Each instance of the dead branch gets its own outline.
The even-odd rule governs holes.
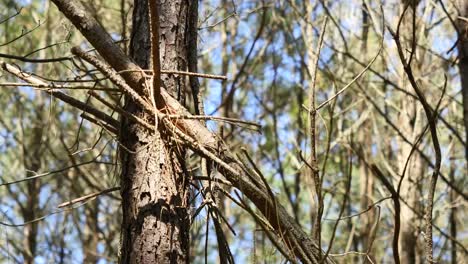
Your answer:
[[[68,104],[92,115],[108,124],[116,129],[119,127],[119,122],[110,116],[88,104],[82,102],[60,91],[50,89],[45,91],[56,98]],[[4,62],[0,62],[1,65],[4,70],[29,83],[33,85],[45,86],[45,87],[50,85],[37,78],[11,65]]]

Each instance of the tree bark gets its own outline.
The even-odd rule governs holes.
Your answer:
[[[120,138],[122,143],[127,149],[121,149],[122,174],[121,179],[123,205],[122,242],[121,263],[182,263],[188,261],[189,235],[188,192],[188,179],[185,174],[184,163],[185,150],[181,147],[171,144],[169,136],[160,125],[157,135],[128,120],[123,119]],[[187,11],[187,2],[180,0],[163,1],[159,4],[160,20],[160,56],[162,68],[169,70],[186,70],[185,30]],[[143,69],[150,69],[151,53],[150,33],[148,19],[148,0],[135,0],[134,5],[132,36],[130,47],[130,53],[133,60]],[[180,99],[180,95],[185,88],[185,79],[179,76],[165,75],[162,82],[167,91],[175,97]],[[130,98],[126,98],[125,110],[143,119],[154,121],[154,117],[148,114]]]
[[[460,73],[461,84],[462,88],[463,108],[463,116],[465,131],[465,142],[467,142],[465,145],[465,157],[467,162],[465,166],[468,166],[468,22],[464,21],[466,20],[457,19],[457,24],[459,37],[458,41],[459,61],[458,65]],[[458,0],[457,5],[459,16],[467,18],[468,14],[468,0]]]

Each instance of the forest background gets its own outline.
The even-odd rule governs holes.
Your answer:
[[[403,263],[421,263],[432,257],[442,263],[462,263],[467,256],[466,201],[468,103],[468,6],[464,1],[377,1],[211,0],[199,2],[197,25],[197,72],[216,76],[198,75],[200,94],[189,88],[179,91],[177,100],[195,115],[203,115],[207,127],[256,175],[302,230],[317,242],[322,250],[319,254],[339,263],[389,263],[398,258]],[[0,205],[0,263],[113,263],[118,261],[122,240],[122,199],[119,192],[122,169],[118,131],[122,116],[113,108],[124,105],[123,95],[104,75],[69,50],[75,46],[94,54],[93,47],[51,1],[18,1],[0,0],[0,11],[0,60],[4,61],[0,75]],[[185,162],[190,181],[190,260],[194,262],[278,263],[303,259],[282,239],[284,230],[274,229],[242,190],[223,176],[221,165],[213,165],[208,176],[205,159],[192,150],[187,150]],[[101,24],[125,53],[129,55],[134,1],[84,0],[83,5],[89,14]],[[50,91],[59,91],[105,114],[100,116],[70,104]],[[19,76],[32,72],[42,83],[26,82]]]

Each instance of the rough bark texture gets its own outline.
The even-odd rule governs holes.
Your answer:
[[[460,73],[461,83],[462,88],[463,108],[463,117],[465,129],[465,142],[468,142],[468,24],[465,20],[457,19],[458,24],[459,40],[458,45],[459,57],[459,61],[458,65]],[[457,5],[460,17],[468,17],[468,0],[458,0]],[[465,157],[468,165],[468,143],[465,146]]]
[[[123,234],[121,263],[182,263],[188,261],[189,232],[188,195],[188,182],[184,172],[184,150],[176,145],[171,145],[168,135],[162,130],[157,136],[136,124],[124,119],[121,134],[121,141],[131,152],[122,149],[122,176],[121,180],[123,204],[123,221],[122,230]],[[186,1],[160,1],[160,40],[161,64],[164,69],[171,70],[186,70],[186,54],[184,42],[185,19],[187,14]],[[135,0],[132,33],[132,39],[130,49],[131,57],[142,69],[150,69],[150,48],[148,16],[148,3],[144,0]],[[172,95],[176,95],[183,91],[185,82],[184,78],[165,74],[162,79],[163,85]],[[146,120],[154,120],[153,116],[148,115],[144,110],[127,97],[125,109],[129,112]]]

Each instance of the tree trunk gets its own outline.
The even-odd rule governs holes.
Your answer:
[[[122,246],[121,263],[179,263],[188,262],[189,252],[189,240],[188,179],[185,173],[184,162],[185,152],[183,148],[171,143],[169,136],[160,126],[159,135],[155,135],[128,120],[123,120],[120,138],[126,149],[121,149],[122,159],[121,193],[123,201]],[[161,68],[167,70],[186,70],[186,60],[185,31],[187,12],[187,1],[179,0],[163,1],[159,4],[160,22],[160,50]],[[144,69],[149,69],[151,60],[148,15],[148,0],[135,0],[134,6],[132,36],[130,46],[130,54],[134,61]],[[180,95],[184,95],[186,81],[184,77],[169,75],[162,75],[162,84],[175,98],[182,99]],[[129,98],[126,98],[125,110],[145,120],[154,120],[154,117],[149,115]]]
[[[98,233],[99,231],[98,221],[99,209],[99,200],[95,200],[90,202],[89,202],[84,210],[85,212],[86,221],[84,233],[83,256],[83,263],[93,264],[94,263],[98,263],[99,259],[97,249],[99,241]]]
[[[25,143],[23,143],[23,148],[24,168],[27,170],[26,177],[34,176],[41,168],[41,153],[43,150],[42,143],[43,127],[44,129],[43,116],[44,103],[41,93],[36,93],[36,100],[38,103],[38,108],[35,114],[35,121],[29,130],[27,135],[23,127],[23,132]],[[26,182],[26,204],[22,212],[23,217],[25,222],[33,221],[38,217],[40,208],[39,199],[42,184],[39,179],[34,179]],[[33,222],[24,226],[23,233],[24,263],[31,264],[33,263],[37,253],[38,222]]]
[[[359,163],[359,175],[360,195],[361,199],[360,203],[360,207],[362,211],[366,210],[373,202],[374,178],[364,161],[360,160]],[[359,231],[359,238],[362,244],[363,251],[370,251],[369,259],[365,259],[365,263],[376,262],[370,247],[373,241],[371,241],[372,236],[371,231],[375,221],[375,210],[371,210],[361,216],[361,227]],[[362,134],[361,132],[358,136],[358,141],[361,146],[364,146],[362,150],[362,154],[365,158],[365,160],[369,160],[371,154],[370,146],[372,146],[372,136],[368,136],[372,134],[371,120],[365,120],[361,127]],[[368,47],[368,38],[370,23],[367,7],[364,0],[362,3],[362,44],[361,49],[365,59],[367,61]],[[367,104],[363,104],[360,110],[363,114],[366,110]],[[363,84],[369,80],[364,77]]]
[[[459,37],[458,41],[459,61],[458,65],[460,73],[461,84],[462,88],[463,108],[463,116],[465,131],[465,142],[468,142],[468,24],[465,20],[457,19],[457,22]],[[464,17],[468,16],[468,0],[458,0],[457,5],[459,16]],[[468,166],[468,144],[465,144],[465,157],[467,162],[465,166]]]

